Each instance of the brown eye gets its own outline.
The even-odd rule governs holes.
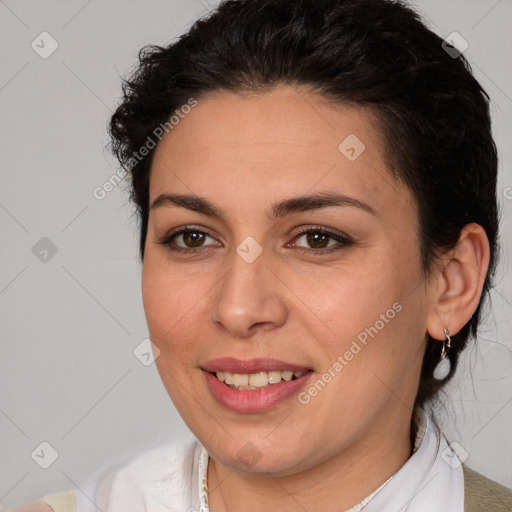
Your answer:
[[[295,237],[295,241],[291,244],[295,247],[307,253],[325,254],[348,246],[353,245],[354,241],[346,235],[333,232],[324,228],[319,227],[313,229],[311,228],[305,229]],[[305,239],[307,245],[299,245],[296,241],[301,239]]]
[[[198,232],[188,231],[190,232],[186,232],[182,233],[182,239],[187,247],[197,247],[201,246],[204,241],[205,237],[205,233]]]
[[[314,248],[323,248],[327,247],[330,236],[320,233],[319,233],[310,232],[306,234],[306,239],[308,243],[309,244]]]
[[[196,252],[211,245],[219,244],[207,233],[200,230],[190,227],[188,228],[184,228],[178,231],[165,236],[157,240],[156,243],[162,245],[166,245],[171,251],[182,252]],[[205,243],[208,238],[212,239],[216,244],[211,244]]]

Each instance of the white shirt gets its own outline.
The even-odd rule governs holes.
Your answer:
[[[77,490],[78,504],[77,512],[96,512],[100,510],[93,505],[96,495],[96,503],[103,512],[209,512],[207,478],[208,452],[196,439],[186,443],[172,443],[143,452],[126,464],[117,468],[108,475],[79,487],[83,492]],[[464,478],[461,463],[430,415],[419,407],[414,413],[418,429],[412,455],[398,471],[360,503],[346,512],[440,512],[464,512]]]

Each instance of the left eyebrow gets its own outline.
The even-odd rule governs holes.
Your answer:
[[[323,208],[336,206],[339,207],[355,207],[377,216],[377,214],[371,206],[364,202],[355,198],[337,193],[333,192],[325,192],[312,195],[300,196],[284,200],[273,205],[269,214],[269,218],[280,218],[292,213],[315,210]]]
[[[312,195],[300,196],[289,198],[273,204],[267,215],[270,219],[282,218],[293,213],[316,210],[323,208],[336,206],[339,207],[353,207],[358,208],[376,216],[378,215],[371,206],[364,202],[352,197],[332,192],[325,192]],[[164,206],[178,206],[184,208],[212,217],[216,217],[224,221],[226,218],[226,213],[220,208],[205,198],[192,194],[175,194],[165,193],[159,195],[152,203],[150,209],[152,210]]]

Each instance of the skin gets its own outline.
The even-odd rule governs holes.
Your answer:
[[[161,352],[156,361],[163,384],[183,419],[210,454],[208,470],[210,508],[213,512],[277,510],[339,511],[353,507],[397,471],[411,455],[410,427],[427,334],[444,341],[443,327],[454,334],[464,326],[478,305],[490,253],[484,230],[476,224],[466,226],[456,247],[437,262],[431,276],[426,280],[420,265],[416,204],[408,189],[391,179],[384,146],[374,116],[362,107],[330,104],[318,95],[286,85],[263,93],[242,96],[220,91],[198,99],[198,105],[158,144],[150,176],[150,204],[162,193],[193,194],[207,199],[225,212],[224,220],[169,204],[150,210],[142,278],[143,301],[151,339]],[[396,302],[403,307],[308,404],[301,404],[295,395],[271,410],[253,414],[230,411],[218,403],[208,389],[200,366],[215,357],[232,356],[242,359],[270,357],[313,368],[312,384],[347,351],[360,332],[374,324]],[[353,206],[334,206],[272,218],[267,215],[273,203],[296,196],[328,191],[350,196],[369,205],[375,213]],[[197,253],[178,253],[157,241],[172,231],[189,224],[208,234],[198,243],[183,234],[174,239],[170,247],[199,248]],[[328,237],[327,248],[299,233],[297,228],[319,226],[350,237],[354,242],[345,246]],[[350,134],[355,134],[367,147],[355,161],[349,161],[337,147]],[[250,235],[263,249],[255,261],[249,264],[235,250]],[[236,455],[249,441],[260,459],[250,467]]]

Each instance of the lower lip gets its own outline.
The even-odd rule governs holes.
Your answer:
[[[213,374],[203,370],[209,390],[220,404],[233,411],[250,413],[266,411],[276,406],[299,391],[305,384],[313,374],[313,371],[308,371],[300,377],[290,381],[282,381],[276,384],[271,384],[264,388],[253,390],[240,390],[232,388],[222,382]]]

